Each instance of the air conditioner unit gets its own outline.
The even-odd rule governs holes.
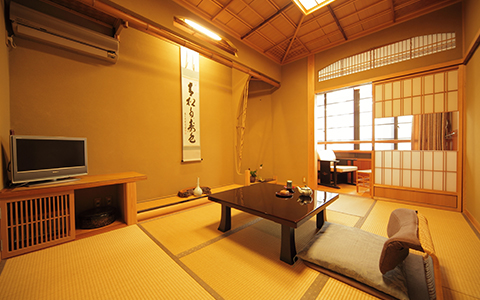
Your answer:
[[[117,61],[119,49],[119,41],[114,38],[64,21],[42,13],[11,1],[10,8],[10,16],[14,33],[17,36],[65,48],[72,51],[92,56],[114,63]]]

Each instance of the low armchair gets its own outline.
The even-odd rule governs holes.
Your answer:
[[[347,176],[347,183],[350,184],[355,185],[354,172],[357,171],[358,167],[353,165],[353,161],[356,159],[345,159],[337,160],[335,153],[331,150],[317,150],[318,160],[318,184],[327,186],[335,188],[340,188],[337,184],[337,174],[340,173],[340,174],[345,173]]]

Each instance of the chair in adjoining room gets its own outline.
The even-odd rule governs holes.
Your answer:
[[[347,183],[350,184],[355,185],[354,174],[357,171],[358,167],[353,165],[353,161],[356,159],[341,159],[337,160],[335,153],[331,150],[317,150],[318,160],[318,184],[335,188],[340,188],[337,184],[337,173],[343,174],[347,174]],[[350,179],[348,179],[348,174],[350,175]],[[347,161],[344,165],[343,161]]]

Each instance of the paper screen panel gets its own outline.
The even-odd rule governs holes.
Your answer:
[[[457,155],[456,151],[421,151],[417,150],[413,151],[386,150],[384,151],[375,151],[375,184],[406,187],[419,189],[452,192],[456,192],[456,184]]]

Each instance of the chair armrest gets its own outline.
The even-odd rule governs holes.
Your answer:
[[[326,160],[318,159],[318,161],[324,161],[338,163],[341,161],[339,160]]]
[[[348,165],[353,165],[353,162],[358,160],[355,158],[341,158],[337,160],[339,161],[339,162],[343,164],[342,161],[345,161],[345,164]]]

